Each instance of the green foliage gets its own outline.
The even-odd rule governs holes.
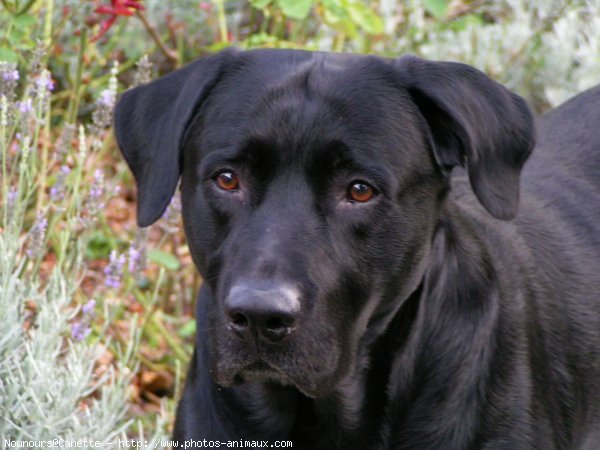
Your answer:
[[[86,257],[92,260],[104,258],[108,258],[109,255],[112,249],[116,247],[116,244],[114,236],[109,235],[99,230],[93,232],[90,237],[86,250]]]
[[[383,23],[380,17],[371,9],[362,2],[354,0],[322,0],[322,5],[324,10],[323,17],[325,23],[355,39],[358,37],[361,31],[371,34],[380,34],[383,30]]]
[[[3,336],[0,342],[0,435],[3,439],[36,441],[57,439],[76,440],[85,437],[105,443],[123,435],[131,423],[125,417],[127,396],[131,373],[127,367],[138,341],[133,339],[116,369],[111,366],[100,376],[93,374],[102,349],[97,341],[75,342],[69,337],[70,323],[77,318],[78,309],[70,303],[75,281],[58,270],[54,271],[43,287],[38,282],[18,275],[23,262],[16,254],[19,250],[9,235],[0,235],[0,284],[0,313],[4,319]],[[118,448],[114,444],[108,448]],[[35,311],[30,310],[35,304]]]
[[[33,79],[37,89],[34,93],[25,87],[23,96],[19,100],[7,101],[15,94],[4,89],[0,96],[0,162],[2,175],[0,219],[0,315],[3,319],[3,331],[0,340],[0,438],[36,442],[60,439],[75,441],[85,438],[97,441],[107,448],[118,448],[116,438],[126,438],[132,423],[126,416],[129,387],[135,368],[135,355],[140,335],[134,319],[129,326],[130,334],[124,345],[118,344],[114,347],[117,357],[114,364],[101,365],[100,361],[110,341],[106,330],[113,318],[106,304],[101,310],[96,310],[94,299],[83,305],[77,301],[79,282],[85,271],[82,255],[89,236],[76,225],[87,220],[85,215],[86,203],[80,188],[85,169],[78,164],[73,186],[68,187],[47,206],[42,206],[34,220],[28,216],[38,194],[38,181],[51,179],[44,176],[51,163],[35,153],[36,147],[44,145],[40,136],[51,115],[46,89],[38,82],[48,72],[42,71]],[[56,239],[59,246],[68,245],[69,249],[56,254],[58,259],[53,267],[43,268],[52,250],[45,245],[51,239]],[[15,73],[13,67],[4,65],[0,72],[0,76]],[[79,153],[89,151],[83,139],[78,148]],[[22,104],[32,104],[32,109],[23,108]],[[66,226],[58,229],[61,222]]]
[[[156,263],[164,267],[169,270],[174,271],[179,270],[181,266],[179,261],[176,256],[170,253],[156,249],[153,249],[148,252],[148,260]]]
[[[103,149],[112,138],[107,127],[116,96],[116,65],[99,84],[103,89],[87,124],[70,123],[69,109],[77,112],[76,103],[82,87],[77,84],[61,92],[47,66],[49,31],[26,13],[0,18],[10,23],[2,42],[14,44],[14,61],[0,61],[0,315],[3,319],[3,332],[0,338],[0,439],[39,441],[93,439],[108,448],[118,448],[116,438],[126,438],[135,429],[144,432],[127,414],[141,333],[136,316],[120,317],[121,309],[106,301],[114,288],[99,283],[91,294],[82,291],[81,284],[88,274],[88,264],[97,258],[106,258],[118,240],[103,221],[103,207],[115,194],[112,181],[104,179],[107,168],[100,165]],[[126,334],[119,337],[110,328],[116,319],[125,324]],[[124,278],[125,273],[109,275],[123,285],[134,285],[134,277]],[[164,421],[153,424],[154,437],[164,436]],[[156,303],[157,289],[150,296],[149,303]],[[65,92],[70,94],[66,101],[60,99]],[[73,82],[82,83],[82,79],[75,75]],[[60,80],[63,90],[69,79]],[[83,58],[77,71],[84,69]]]
[[[179,333],[181,337],[186,338],[191,338],[195,335],[196,331],[196,324],[195,320],[190,320],[180,328]]]
[[[448,0],[424,0],[424,5],[427,11],[433,15],[437,20],[441,20],[445,18],[447,14],[449,8],[449,4]]]
[[[18,55],[20,51],[31,50],[35,47],[35,42],[31,37],[31,31],[33,27],[37,22],[36,18],[28,14],[23,14],[12,18],[6,26],[6,41],[0,49],[0,56],[4,56],[4,60],[11,62],[18,62]]]
[[[299,20],[303,19],[307,17],[312,5],[312,0],[276,0],[284,15],[290,18]]]
[[[276,5],[282,12],[286,16],[292,19],[302,20],[307,17],[314,2],[313,0],[253,0],[250,2],[256,9],[263,9],[272,4]]]

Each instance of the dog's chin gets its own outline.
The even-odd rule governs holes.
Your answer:
[[[294,387],[307,397],[316,398],[324,394],[325,390],[322,383],[315,382],[304,377],[295,377],[269,364],[262,361],[256,361],[237,369],[217,370],[214,374],[214,382],[223,387],[229,387],[233,386],[253,383],[258,384],[266,384],[280,386],[290,386]]]

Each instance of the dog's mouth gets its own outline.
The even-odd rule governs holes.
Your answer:
[[[294,384],[288,376],[271,365],[263,361],[257,361],[242,368],[233,378],[233,384],[254,383],[271,383],[283,385],[290,385]]]
[[[263,359],[259,359],[235,369],[231,366],[224,370],[218,370],[215,374],[215,381],[223,387],[250,383],[269,384],[283,386],[293,386],[305,395],[309,397],[314,398],[318,396],[320,392],[318,384],[309,377],[298,374],[290,374]]]
[[[224,388],[245,384],[266,384],[276,386],[294,387],[307,396],[313,398],[320,397],[328,393],[337,381],[344,368],[340,366],[340,346],[336,345],[339,340],[331,328],[316,328],[312,330],[300,329],[292,338],[280,343],[272,344],[236,339],[229,333],[223,332],[224,328],[214,328],[208,335],[209,358],[208,362],[213,382]]]

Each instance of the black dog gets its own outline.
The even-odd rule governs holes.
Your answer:
[[[147,227],[162,215],[180,179],[185,230],[195,264],[205,280],[197,304],[198,332],[195,353],[177,415],[175,438],[180,441],[269,440],[291,440],[295,449],[598,449],[600,436],[600,87],[582,94],[539,120],[537,148],[528,160],[534,146],[534,120],[525,102],[475,69],[458,63],[431,62],[412,57],[397,59],[284,50],[226,50],[124,94],[115,112],[118,143],[138,183],[138,222]]]

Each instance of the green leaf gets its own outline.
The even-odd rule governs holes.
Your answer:
[[[147,277],[143,276],[137,281],[137,285],[140,290],[146,290],[150,288],[151,286],[150,280]]]
[[[313,4],[313,0],[277,0],[277,3],[286,17],[294,19],[301,20],[307,17]]]
[[[347,0],[323,0],[323,19],[325,23],[353,39],[357,37],[358,33],[357,27],[348,13],[348,9]]]
[[[191,319],[179,329],[179,335],[184,338],[190,337],[194,335],[196,332],[196,321],[193,319]]]
[[[15,28],[17,28],[21,29],[26,28],[37,23],[39,21],[34,16],[27,14],[23,14],[13,18],[13,24]]]
[[[484,21],[482,17],[478,15],[472,14],[468,14],[450,22],[449,25],[450,29],[454,31],[464,31],[467,27],[472,26],[484,26]]]
[[[90,259],[100,259],[107,258],[113,248],[115,248],[116,244],[114,240],[104,234],[100,231],[95,231],[88,242],[86,250],[86,257]]]
[[[175,271],[180,268],[180,261],[172,254],[157,249],[153,249],[148,252],[148,259],[164,267],[169,270]]]
[[[361,28],[370,34],[379,34],[383,32],[384,25],[382,19],[373,11],[363,4],[356,2],[352,2],[348,4],[348,11],[353,22],[357,24]]]
[[[437,20],[443,20],[446,16],[448,10],[449,4],[448,0],[424,0],[424,5],[427,11],[433,15]]]
[[[31,49],[35,47],[35,42],[29,38],[30,34],[27,30],[18,28],[14,28],[9,32],[8,38],[13,47],[20,50],[24,50]]]
[[[263,9],[267,7],[273,0],[251,0],[250,2],[253,7],[257,9]]]
[[[276,37],[263,32],[253,34],[249,35],[244,41],[239,44],[245,49],[249,49],[265,47],[265,46],[275,48],[281,42],[285,42],[280,40]]]
[[[4,47],[0,47],[0,61],[12,62],[13,63],[18,63],[18,55],[11,49]]]
[[[212,53],[215,53],[225,49],[231,46],[231,43],[227,42],[224,42],[218,41],[211,44],[207,47],[207,50]]]
[[[335,16],[339,18],[347,17],[348,15],[345,10],[345,7],[341,3],[342,0],[322,0],[321,3],[326,13]]]

